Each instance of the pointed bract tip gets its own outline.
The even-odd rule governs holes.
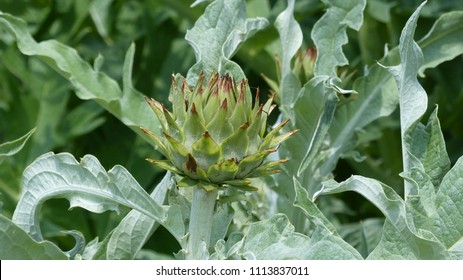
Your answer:
[[[227,105],[228,103],[227,99],[224,99],[220,107],[221,109],[225,109],[226,110],[227,109]]]
[[[182,82],[182,86],[181,88],[182,92],[186,92],[184,91],[186,90],[190,91],[189,87],[187,83],[186,78],[183,77]]]
[[[150,134],[151,133],[147,128],[140,126],[139,128],[142,132],[146,134]]]
[[[191,107],[191,112],[193,115],[197,115],[198,114],[197,109],[195,103],[193,103]]]
[[[188,158],[186,162],[185,163],[187,169],[193,172],[196,172],[197,170],[197,166],[198,168],[196,161],[193,156],[189,153],[188,156]]]
[[[175,75],[173,72],[171,76],[172,85],[176,84],[175,83]]]
[[[250,125],[248,121],[246,121],[246,122],[242,124],[239,128],[240,129],[247,129]]]
[[[145,99],[150,106],[153,107],[153,106],[158,108],[161,109],[163,109],[161,108],[165,106],[153,98],[145,96],[144,97]]]
[[[258,104],[259,104],[260,94],[260,89],[261,88],[257,87],[255,97],[255,105]]]
[[[163,131],[164,132],[162,132],[166,139],[167,137],[168,141],[169,139],[172,140],[176,141],[172,136],[167,133]]]
[[[279,149],[277,148],[273,148],[269,149],[263,151],[269,154],[277,151]]]
[[[246,92],[244,88],[244,91],[242,87],[240,90],[240,92],[237,102],[244,102],[245,96],[245,92]]]

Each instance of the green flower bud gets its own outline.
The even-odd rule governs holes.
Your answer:
[[[293,131],[281,135],[277,135],[287,121],[280,124],[267,134],[266,124],[267,116],[274,108],[272,96],[265,104],[259,104],[259,92],[256,93],[256,98],[253,106],[251,93],[246,80],[242,80],[238,83],[227,75],[221,76],[214,72],[204,86],[205,76],[201,74],[196,85],[192,91],[183,78],[180,83],[173,77],[170,97],[173,107],[171,112],[163,105],[153,99],[146,99],[162,126],[162,135],[155,134],[145,128],[141,128],[165,156],[168,160],[148,160],[157,166],[183,176],[185,181],[193,180],[207,188],[212,188],[224,186],[231,186],[246,190],[255,190],[248,178],[263,176],[279,172],[275,167],[285,161],[264,162],[268,155],[276,151],[280,143],[284,141],[297,131]]]

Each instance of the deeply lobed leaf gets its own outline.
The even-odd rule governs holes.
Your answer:
[[[81,207],[94,212],[99,213],[109,210],[118,211],[119,204],[135,209],[160,222],[164,222],[166,210],[150,198],[125,168],[117,165],[107,173],[95,157],[86,155],[79,164],[72,155],[65,153],[57,154],[49,153],[36,159],[25,171],[23,177],[23,185],[21,197],[15,210],[12,221],[38,241],[42,241],[42,236],[39,223],[39,214],[40,208],[45,201],[51,198],[66,198],[70,203],[71,208],[76,207]]]

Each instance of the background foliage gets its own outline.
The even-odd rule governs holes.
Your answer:
[[[11,219],[20,197],[23,172],[37,157],[49,152],[66,152],[80,158],[87,154],[95,155],[105,171],[121,164],[149,194],[162,179],[165,173],[146,162],[144,158],[162,158],[140,135],[138,125],[156,128],[155,119],[147,106],[137,107],[143,94],[167,104],[172,73],[180,73],[193,82],[197,70],[209,67],[212,53],[204,53],[204,41],[221,42],[227,47],[223,57],[217,57],[225,69],[239,69],[253,88],[260,88],[261,93],[278,92],[278,109],[270,117],[270,123],[276,123],[279,117],[292,120],[294,128],[308,127],[281,147],[281,156],[290,158],[283,173],[261,183],[262,189],[247,201],[234,205],[235,219],[228,231],[245,229],[255,233],[241,239],[231,234],[212,257],[244,256],[248,251],[260,253],[254,256],[262,259],[267,253],[293,247],[293,241],[316,255],[315,241],[323,241],[327,233],[352,245],[358,252],[345,245],[345,257],[400,258],[430,258],[437,257],[409,249],[410,255],[381,254],[381,248],[389,248],[387,237],[398,235],[407,240],[401,246],[417,236],[413,230],[397,233],[397,224],[406,223],[388,216],[375,198],[370,199],[367,190],[385,191],[384,197],[407,196],[407,184],[399,174],[404,170],[402,150],[404,138],[398,106],[402,88],[397,96],[396,80],[378,62],[387,66],[400,65],[408,69],[409,62],[398,57],[401,31],[422,1],[369,0],[365,1],[288,1],[246,0],[245,18],[261,17],[268,21],[239,22],[250,29],[245,41],[228,41],[225,33],[217,32],[198,40],[198,20],[210,2],[199,1],[191,8],[192,1],[154,1],[107,0],[101,1],[31,0],[14,1],[0,0],[0,9],[10,23],[20,18],[28,24],[22,29],[18,28],[15,35],[2,24],[0,30],[0,143],[12,141],[35,129],[21,151],[13,155],[0,153],[0,199],[1,219]],[[417,19],[416,30],[407,30],[423,50],[424,65],[407,75],[420,74],[418,80],[427,95],[422,114],[414,118],[428,124],[425,130],[411,132],[417,140],[423,131],[440,139],[439,127],[446,142],[442,151],[449,160],[431,180],[431,186],[455,185],[448,176],[462,177],[458,160],[463,153],[463,133],[460,122],[463,118],[463,4],[459,1],[435,1],[426,3]],[[68,211],[69,203],[61,199],[47,200],[41,211],[41,227],[44,238],[52,241],[65,251],[73,248],[75,240],[60,231],[77,230],[89,241],[99,237],[100,242],[120,223],[131,205],[120,206],[119,214],[111,211],[95,214],[78,207]],[[181,240],[160,226],[148,240],[137,258],[172,258],[180,249]],[[264,232],[271,223],[287,238],[273,240],[269,237],[265,248],[252,248],[259,233]],[[442,252],[441,257],[448,257],[446,251],[418,238],[417,247]],[[317,48],[318,62],[307,61],[306,48]],[[440,239],[444,238],[423,218],[419,227],[427,228]],[[66,257],[50,249],[45,254],[51,258]],[[62,47],[59,42],[77,51],[52,52]],[[331,22],[344,22],[342,28],[330,30]],[[179,198],[169,197],[171,205],[183,205]],[[419,154],[419,145],[410,144],[413,156]],[[400,46],[400,53],[412,52],[412,46]],[[293,251],[295,255],[307,258],[315,256]],[[361,176],[377,179],[383,183],[367,181]],[[27,258],[27,252],[18,252],[17,258]],[[28,42],[30,33],[38,44]],[[443,177],[452,166],[455,172]],[[310,200],[317,196],[316,207]],[[369,188],[359,187],[360,181]],[[270,218],[269,223],[258,223]],[[412,168],[404,171],[417,172]]]

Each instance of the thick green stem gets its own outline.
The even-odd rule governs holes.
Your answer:
[[[213,214],[218,192],[217,190],[207,191],[200,187],[195,186],[194,188],[190,214],[189,229],[189,235],[186,255],[186,259],[191,260],[207,259],[208,255],[207,252],[210,242],[213,219]]]

